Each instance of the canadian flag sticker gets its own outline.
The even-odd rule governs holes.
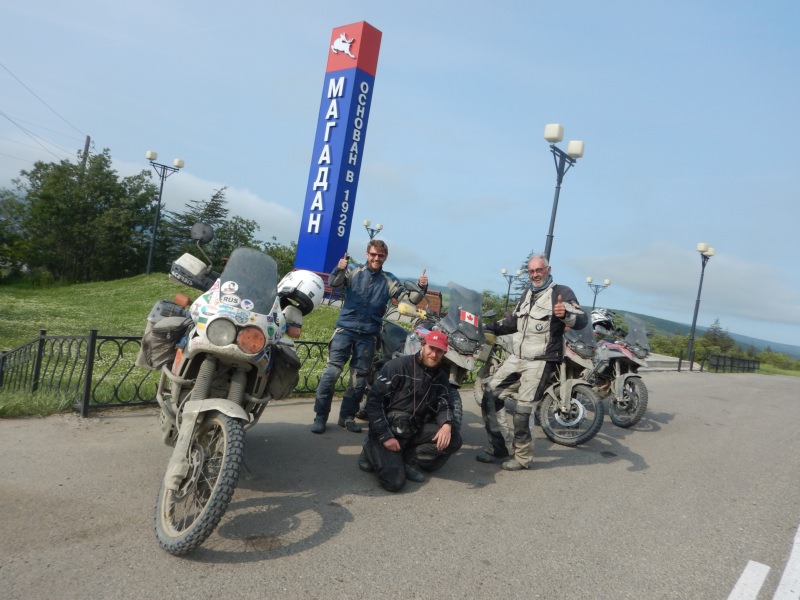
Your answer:
[[[464,321],[474,326],[478,327],[478,317],[475,315],[464,310],[460,310],[460,320]]]

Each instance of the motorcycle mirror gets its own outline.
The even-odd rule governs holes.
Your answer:
[[[406,289],[410,292],[417,292],[422,294],[422,288],[418,285],[416,281],[410,280],[406,280],[403,284]]]
[[[192,228],[190,234],[191,239],[201,245],[207,244],[213,239],[214,235],[213,229],[210,225],[203,223],[196,223]]]
[[[497,311],[493,309],[491,309],[482,315],[483,319],[486,320],[493,320],[497,315]]]

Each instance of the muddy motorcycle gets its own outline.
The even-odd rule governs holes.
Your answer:
[[[442,331],[448,335],[448,349],[442,360],[442,365],[449,374],[450,394],[454,405],[456,424],[460,427],[463,416],[463,409],[460,389],[470,372],[476,368],[476,355],[485,341],[482,312],[482,294],[453,282],[449,282],[449,308],[443,315],[431,310],[421,309],[407,303],[400,303],[398,309],[401,315],[413,318],[413,330],[406,339],[404,354],[411,354],[419,351],[423,339],[432,330]]]
[[[634,425],[639,422],[646,412],[648,403],[648,390],[637,370],[647,366],[646,358],[649,354],[650,349],[644,321],[632,315],[624,315],[628,329],[627,333],[618,329],[613,330],[613,340],[599,339],[592,369],[586,372],[584,376],[587,381],[592,384],[600,396],[608,401],[608,410],[610,419],[615,425],[626,428]],[[598,333],[611,333],[596,327]]]
[[[279,285],[275,260],[252,247],[234,249],[220,275],[192,254],[185,254],[172,265],[169,279],[204,291],[187,310],[177,303],[159,302],[150,317],[137,364],[161,371],[156,397],[160,407],[160,422],[163,442],[174,448],[158,493],[155,508],[155,533],[161,548],[174,555],[186,555],[204,542],[217,526],[231,501],[242,468],[246,429],[255,425],[270,400],[289,395],[296,384],[301,364],[286,333],[297,336],[303,316],[319,304],[325,289],[319,276],[306,271],[291,272]],[[197,225],[191,232],[199,246],[214,237],[210,227]]]
[[[533,425],[537,423],[552,442],[571,447],[586,443],[596,435],[602,426],[605,410],[599,395],[581,375],[591,369],[595,345],[591,328],[586,326],[583,330],[567,329],[564,335],[564,358],[554,372],[541,400],[532,417]],[[479,404],[483,395],[483,383],[494,373],[510,350],[510,336],[495,337],[489,334],[480,356],[484,363],[478,373],[475,384],[475,397]],[[509,388],[503,397],[507,412],[514,412],[516,388]]]

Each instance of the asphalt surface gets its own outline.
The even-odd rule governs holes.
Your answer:
[[[0,421],[0,599],[89,598],[118,599],[207,598],[232,594],[241,599],[262,598],[727,598],[752,560],[770,569],[757,598],[772,598],[787,565],[800,521],[800,404],[796,377],[674,372],[646,372],[651,405],[642,423],[627,431],[607,420],[596,438],[577,450],[553,445],[537,429],[534,470],[510,473],[474,461],[485,439],[471,390],[465,391],[465,445],[437,475],[396,495],[381,490],[374,478],[355,467],[362,437],[332,425],[324,435],[311,435],[312,399],[273,403],[247,435],[246,467],[226,517],[211,538],[189,557],[175,558],[159,549],[153,533],[153,504],[171,450],[161,443],[155,410],[105,412],[83,420],[74,415]]]

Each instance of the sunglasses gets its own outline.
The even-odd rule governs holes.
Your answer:
[[[385,260],[386,258],[386,254],[369,252],[368,254],[371,258],[376,259]]]

